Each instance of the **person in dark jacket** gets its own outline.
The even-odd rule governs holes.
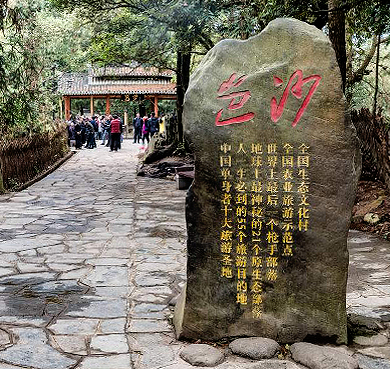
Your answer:
[[[120,148],[120,138],[122,130],[122,127],[121,122],[118,116],[114,115],[110,125],[111,138],[110,151],[118,151],[118,148]]]
[[[84,145],[85,144],[87,140],[86,125],[83,119],[81,118],[80,124],[81,128],[82,145]]]
[[[142,135],[142,143],[144,144],[146,138],[147,143],[149,143],[150,125],[150,119],[146,116],[143,117]]]
[[[92,116],[92,120],[89,122],[92,124],[94,131],[95,141],[95,143],[97,138],[98,140],[98,130],[99,126],[97,118],[97,116]]]
[[[108,116],[104,117],[102,125],[103,125],[102,128],[103,130],[102,141],[101,145],[105,145],[106,143],[105,141],[107,140],[107,145],[105,146],[109,146],[110,124],[110,120]]]
[[[68,146],[70,147],[75,146],[75,126],[73,122],[70,122],[67,127],[68,133]]]
[[[87,120],[85,121],[86,131],[86,135],[87,139],[86,148],[91,149],[95,148],[96,146],[95,137],[95,133],[93,125]]]
[[[155,118],[155,112],[151,113],[151,117],[149,120],[150,134],[152,138],[159,130],[159,120],[156,116]]]
[[[98,133],[98,128],[97,117],[95,116],[93,116],[91,121],[90,122],[92,125],[94,129],[95,134],[97,131]]]
[[[137,113],[135,118],[133,120],[133,125],[134,139],[134,143],[140,143],[140,141],[142,137],[142,133],[143,119],[141,118],[139,113]]]
[[[107,121],[108,126],[107,131],[108,135],[107,133],[107,142],[106,147],[110,147],[111,141],[111,122],[113,119],[112,115],[109,115]]]
[[[75,125],[75,135],[76,145],[76,149],[81,149],[82,147],[82,128],[78,120]]]

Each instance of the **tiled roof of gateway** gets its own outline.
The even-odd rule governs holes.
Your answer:
[[[90,69],[89,73],[65,73],[60,79],[58,83],[58,90],[61,95],[108,95],[131,94],[153,94],[176,95],[176,84],[171,82],[172,74],[170,71],[159,72],[157,68],[151,68],[145,69],[141,67],[134,68],[128,67],[106,67],[108,68]]]
[[[92,77],[115,76],[133,76],[166,77],[172,77],[173,72],[169,70],[161,70],[157,68],[149,67],[151,68],[146,68],[139,66],[132,67],[130,66],[123,66],[119,67],[115,67],[93,68],[90,69],[90,74]]]

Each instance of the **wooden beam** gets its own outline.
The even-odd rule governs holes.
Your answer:
[[[92,95],[92,97],[96,100],[97,99],[102,99],[102,100],[106,99],[107,95],[106,94],[102,95],[98,95],[95,94],[91,95],[66,95],[69,96],[73,99],[90,99]],[[119,98],[117,99],[121,98],[121,95],[109,95],[110,99],[114,99]]]
[[[177,96],[175,95],[158,95],[158,97],[161,101],[161,99],[168,100],[176,100],[177,98]]]
[[[91,96],[93,96],[95,100],[96,99],[104,99],[108,96],[106,95],[101,95],[93,94],[95,95],[67,95],[69,96],[73,99],[90,99]],[[164,95],[161,94],[157,95],[151,95],[153,96],[157,96],[160,100],[163,99],[177,99],[177,96],[175,95]],[[110,95],[110,99],[120,99],[122,95]],[[137,95],[141,95],[143,94],[139,94]]]

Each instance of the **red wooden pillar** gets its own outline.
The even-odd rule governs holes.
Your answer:
[[[92,95],[90,98],[90,105],[91,117],[95,116],[94,115],[94,98]]]
[[[156,96],[154,96],[154,112],[156,117],[158,117],[158,97]]]
[[[65,118],[66,120],[70,120],[71,114],[71,100],[70,96],[64,96],[65,106]]]
[[[110,115],[110,96],[107,96],[106,99],[106,115]]]

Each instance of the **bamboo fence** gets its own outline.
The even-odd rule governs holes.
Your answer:
[[[67,143],[67,135],[66,126],[60,124],[55,131],[34,134],[30,136],[10,139],[4,138],[0,140],[0,192],[6,190],[12,190],[29,181],[47,169],[66,154],[69,150]]]

